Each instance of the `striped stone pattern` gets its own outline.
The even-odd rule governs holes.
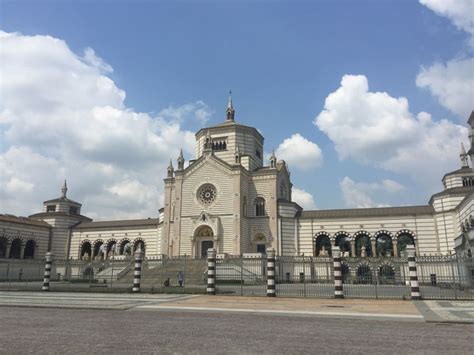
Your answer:
[[[332,250],[333,259],[334,277],[334,282],[335,286],[334,297],[340,299],[344,298],[343,287],[342,272],[341,261],[340,252],[339,248],[336,248]]]
[[[46,262],[44,272],[44,278],[42,287],[42,291],[49,291],[50,284],[50,280],[52,264],[52,254],[53,253],[49,252],[47,253],[46,254]]]
[[[208,256],[207,261],[208,265],[207,276],[207,294],[210,295],[215,295],[216,293],[215,287],[216,265],[216,253],[214,249],[209,249],[208,252]]]
[[[272,249],[268,249],[267,252],[267,296],[270,297],[276,297],[275,278],[275,251]]]
[[[407,246],[408,258],[407,256],[408,262],[409,272],[411,292],[411,299],[414,300],[421,300],[421,296],[417,274],[417,271],[415,255],[415,251],[413,246]]]
[[[134,275],[132,292],[140,292],[140,288],[141,274],[143,257],[143,253],[140,250],[135,253]]]

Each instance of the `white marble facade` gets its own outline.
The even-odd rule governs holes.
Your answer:
[[[220,254],[236,255],[262,252],[273,247],[278,255],[303,255],[324,256],[329,254],[333,245],[338,245],[347,256],[397,256],[403,252],[407,244],[414,244],[418,254],[448,254],[462,244],[464,252],[470,252],[470,231],[473,226],[474,172],[467,161],[474,158],[474,150],[460,151],[461,168],[442,177],[443,190],[431,197],[426,205],[396,207],[305,211],[291,199],[292,187],[288,165],[273,154],[266,165],[264,157],[264,138],[255,128],[236,123],[233,105],[229,97],[226,120],[218,125],[202,129],[196,133],[196,157],[187,164],[181,154],[174,165],[171,161],[164,182],[165,202],[155,219],[107,221],[94,221],[81,214],[81,204],[68,199],[66,184],[60,198],[43,202],[44,210],[27,218],[0,215],[0,258],[40,258],[50,249],[57,258],[87,259],[128,258],[139,246],[148,258],[158,258],[162,255],[187,255],[195,257],[205,256],[208,248],[213,247]],[[31,241],[27,254],[17,244],[25,245],[30,240],[34,240],[35,250],[31,250]],[[471,145],[473,140],[474,113],[469,120]]]

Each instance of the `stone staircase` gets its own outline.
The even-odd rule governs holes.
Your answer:
[[[142,267],[141,280],[141,285],[151,285],[155,287],[159,287],[164,286],[165,280],[169,279],[170,286],[178,286],[178,274],[180,271],[184,273],[184,279],[186,286],[204,286],[207,282],[207,262],[204,260],[188,259],[186,265],[184,265],[183,260],[168,259],[164,259],[163,262],[145,262]],[[133,267],[129,270],[117,279],[121,283],[133,284]]]

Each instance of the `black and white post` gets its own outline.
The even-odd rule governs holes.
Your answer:
[[[335,286],[334,297],[340,299],[344,298],[343,287],[342,271],[341,256],[341,252],[339,248],[340,247],[335,247],[333,248],[332,249],[333,263],[334,275],[334,282]]]
[[[275,276],[275,250],[271,248],[267,249],[267,296],[270,297],[276,297]]]
[[[418,279],[417,272],[415,253],[415,247],[412,245],[407,245],[406,249],[408,258],[409,275],[410,279],[411,297],[412,300],[421,300],[421,296]]]
[[[144,254],[139,245],[139,248],[135,251],[134,256],[134,272],[133,285],[132,292],[138,293],[140,291],[141,275],[143,258]]]
[[[44,278],[42,287],[42,291],[49,291],[50,283],[50,279],[52,266],[53,256],[51,252],[47,252],[46,255],[46,260],[44,272]]]
[[[215,295],[216,293],[215,287],[216,269],[216,250],[214,249],[208,249],[207,256],[207,265],[208,263],[207,272],[207,294],[210,295]]]

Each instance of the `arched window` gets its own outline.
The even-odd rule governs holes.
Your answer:
[[[81,248],[80,259],[83,260],[87,260],[91,258],[92,257],[91,254],[92,249],[91,244],[89,241],[84,241],[82,244]]]
[[[335,244],[337,247],[338,245],[342,253],[344,253],[348,252],[350,256],[351,252],[351,243],[349,237],[345,234],[341,233],[336,235]]]
[[[403,233],[398,236],[397,243],[398,255],[396,256],[401,256],[406,249],[408,245],[415,245],[413,236],[408,233]]]
[[[331,256],[331,244],[330,240],[329,235],[328,235],[324,233],[323,234],[319,234],[315,239],[315,249],[314,247],[315,256],[319,257],[320,256],[322,257],[327,256]]]
[[[134,245],[134,251],[138,251],[136,250],[141,249],[142,252],[145,253],[145,244],[143,240],[139,239],[137,240],[135,240]]]
[[[364,233],[359,233],[359,234],[355,236],[355,246],[356,256],[359,257],[363,256],[363,252],[365,248],[365,256],[369,257],[372,256],[372,252],[371,243],[369,235],[368,235]]]
[[[385,233],[381,233],[377,235],[376,240],[376,248],[377,256],[393,256],[392,243],[392,239],[390,235]]]
[[[98,259],[101,259],[103,254],[102,252],[103,248],[102,249],[103,241],[99,240],[101,241],[96,241],[94,245],[93,258],[93,259],[99,257]]]
[[[118,251],[117,244],[116,240],[109,240],[107,243],[107,249],[108,257],[117,255],[119,250]]]
[[[20,258],[22,240],[17,238],[12,241],[11,245],[9,258],[18,259]]]
[[[264,216],[266,215],[265,206],[265,199],[261,197],[259,197],[255,199],[255,216]]]
[[[28,240],[25,246],[24,253],[24,259],[34,259],[35,251],[35,246],[36,248],[35,241],[33,240]]]
[[[0,237],[0,258],[7,258],[8,256],[6,254],[7,244],[8,240],[4,237],[2,237],[4,236]]]

